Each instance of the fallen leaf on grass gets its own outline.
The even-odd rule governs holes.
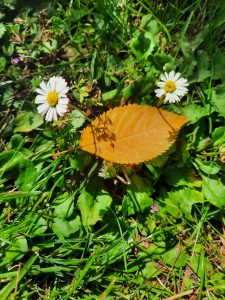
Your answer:
[[[188,120],[186,117],[182,116],[160,109],[149,106],[132,105],[121,107],[117,107],[108,111],[97,118],[87,127],[82,132],[80,144],[80,148],[104,159],[112,162],[124,164],[136,164],[150,160],[166,152],[175,141],[180,129]]]

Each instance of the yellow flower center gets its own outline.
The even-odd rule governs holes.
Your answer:
[[[175,91],[176,89],[176,85],[174,81],[168,80],[165,84],[164,89],[166,92],[171,93]]]
[[[54,92],[56,91],[53,91],[49,92],[47,96],[47,100],[48,104],[52,107],[55,107],[57,105],[58,101],[58,93]]]

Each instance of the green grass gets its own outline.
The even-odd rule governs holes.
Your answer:
[[[223,1],[169,1],[87,0],[36,1],[2,0],[0,6],[0,219],[0,299],[83,299],[144,299],[225,299],[225,263],[224,216],[225,194],[224,180],[225,144],[225,104],[225,72],[224,33],[225,7]],[[156,106],[157,100],[154,93],[156,81],[162,72],[176,69],[190,82],[189,93],[177,104],[161,105],[166,110],[186,116],[191,120],[182,130],[176,143],[169,153],[155,160],[125,169],[132,183],[128,186],[120,165],[108,166],[105,178],[97,176],[103,164],[102,160],[78,149],[53,159],[52,154],[79,146],[80,133],[90,120],[112,107],[130,103]],[[64,77],[69,84],[70,112],[55,124],[47,123],[38,115],[34,101],[36,89],[42,79],[46,81],[53,75]],[[12,63],[11,58],[20,57],[19,63]],[[150,208],[157,203],[159,211],[155,212]]]

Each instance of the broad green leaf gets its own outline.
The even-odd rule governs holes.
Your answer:
[[[48,228],[46,220],[42,217],[40,217],[37,222],[32,229],[32,233],[31,231],[32,236],[39,236],[43,234],[47,229]]]
[[[20,260],[25,254],[28,250],[28,246],[27,241],[25,237],[20,235],[20,236],[15,237],[15,239],[13,240],[11,245],[6,249],[5,256],[1,264],[4,265],[12,262],[16,260]]]
[[[70,115],[69,118],[69,120],[72,125],[74,130],[78,129],[79,128],[84,124],[86,119],[85,118],[84,114],[77,110],[73,110]]]
[[[219,178],[213,179],[210,178],[205,176],[201,176],[203,177],[203,183],[202,190],[206,199],[211,203],[217,207],[220,207],[218,208],[225,206],[225,185],[221,181]]]
[[[59,238],[68,237],[70,236],[70,229],[69,224],[66,220],[59,218],[55,218],[53,223],[52,225],[52,229]]]
[[[144,31],[146,32],[138,32],[140,31],[136,32],[136,35],[131,42],[130,46],[132,51],[137,58],[137,59],[142,60],[147,60],[148,56],[153,52],[155,48],[158,44],[158,40],[157,36],[155,36],[150,32]]]
[[[211,111],[211,106],[207,104],[205,106],[201,106],[196,104],[189,104],[189,105],[177,107],[176,106],[175,111],[185,116],[190,119],[191,123],[193,124],[200,120],[202,118],[210,115]]]
[[[6,59],[4,57],[0,57],[0,71],[1,73],[4,69],[6,64]]]
[[[19,166],[19,176],[15,182],[16,186],[22,191],[28,192],[29,191],[30,191],[35,181],[36,177],[36,172],[35,167],[32,161],[23,159],[23,160],[20,161]]]
[[[161,257],[165,263],[171,266],[173,266],[177,268],[184,267],[186,264],[188,260],[189,256],[186,251],[186,249],[179,244],[176,245],[176,246],[171,249],[170,249],[163,254],[162,253]]]
[[[144,268],[141,273],[143,276],[144,277],[148,279],[154,278],[158,277],[161,272],[162,271],[158,268],[157,267],[155,262],[153,261],[149,261],[151,262],[147,262]]]
[[[148,56],[152,53],[159,44],[159,38],[157,34],[158,32],[158,25],[156,21],[152,19],[152,14],[151,16],[150,14],[143,17],[141,24],[143,31],[137,31],[134,33],[134,37],[131,42],[130,46],[131,50],[136,57],[140,60],[147,60]]]
[[[177,69],[176,68],[176,61],[175,57],[169,54],[162,52],[157,52],[153,55],[153,59],[156,65],[160,65],[162,69],[168,71]]]
[[[212,142],[213,146],[220,146],[224,144],[225,144],[225,126],[221,126],[216,128],[215,129],[212,134]]]
[[[114,89],[108,92],[105,92],[102,96],[103,101],[105,101],[112,100],[116,98],[118,94],[118,90],[116,89]]]
[[[220,79],[224,81],[225,79],[225,54],[223,50],[223,52],[218,48],[216,48],[216,50],[214,54],[213,55],[213,79]]]
[[[14,134],[10,139],[10,147],[14,149],[15,149],[19,148],[23,146],[25,142],[25,138],[21,135],[23,134]]]
[[[14,169],[15,172],[15,167],[18,166],[21,159],[24,159],[24,155],[20,152],[18,152],[14,150],[7,150],[9,151],[5,151],[1,153],[0,154],[0,174],[2,174],[6,171]]]
[[[202,271],[205,272],[205,270],[202,270],[201,267],[201,260],[205,259],[205,267],[207,271],[208,272],[212,272],[213,270],[213,268],[208,258],[206,257],[202,257],[199,255],[195,255],[191,257],[189,264],[190,266],[196,274],[200,277],[201,277],[201,273]]]
[[[76,152],[75,157],[69,157],[71,167],[76,170],[82,171],[80,170],[82,170],[89,165],[92,159],[91,155],[89,153],[82,151],[78,151],[80,152]]]
[[[112,200],[111,196],[103,189],[99,189],[96,194],[94,194],[84,189],[81,192],[80,196],[79,196],[77,204],[81,212],[82,220],[83,225],[85,226],[94,225],[103,218],[104,214],[109,210]]]
[[[57,197],[54,202],[54,213],[53,213],[55,217],[65,219],[69,218],[72,214],[74,210],[74,195],[69,195],[68,192],[65,192],[65,193]]]
[[[180,60],[180,68],[179,68],[182,73],[182,74],[186,74],[186,76],[188,76],[193,75],[193,71],[197,64],[197,62],[194,53],[195,48],[194,45],[190,42],[186,40],[183,40],[181,44],[181,49],[183,53],[183,57]]]
[[[77,217],[70,221],[66,221],[65,219],[58,218],[54,218],[53,224],[52,225],[52,229],[59,238],[69,237],[72,234],[76,232],[80,229],[81,225],[80,217],[79,216],[75,216]]]
[[[175,165],[173,166],[169,166],[164,168],[163,171],[163,177],[165,181],[169,184],[173,186],[187,186],[191,187],[195,186],[199,186],[199,181],[195,178],[195,174],[193,169],[185,167],[180,167],[180,168]]]
[[[120,93],[121,93],[123,88],[125,84],[124,81],[126,80],[124,79],[118,84],[117,88],[110,91],[106,92],[102,95],[102,99],[103,101],[107,101],[117,99],[120,97]]]
[[[185,188],[178,191],[168,193],[168,197],[165,202],[166,206],[165,210],[175,217],[181,216],[180,213],[183,213],[186,218],[190,220],[194,220],[191,214],[192,206],[193,204],[198,203],[203,203],[204,201],[203,194],[197,191],[190,188]]]
[[[210,61],[209,56],[207,52],[203,50],[199,50],[197,53],[197,66],[198,70],[196,74],[197,76],[197,77],[196,81],[201,82],[203,82],[205,79],[210,77],[211,76],[210,65]]]
[[[28,149],[23,149],[23,151],[10,150],[0,153],[0,178],[2,177],[4,173],[6,173],[5,176],[15,178],[18,176],[19,172],[19,166],[26,162],[25,161],[25,160],[28,155],[30,155],[30,153]]]
[[[150,210],[150,208],[153,203],[153,201],[151,197],[150,197],[154,190],[150,181],[147,179],[136,174],[132,176],[131,180],[131,184],[127,188],[127,195],[125,195],[123,201],[122,206],[123,214],[128,216],[129,215],[133,214],[136,212],[143,212],[147,209]]]
[[[39,114],[31,112],[32,111],[21,111],[17,116],[15,120],[15,127],[14,132],[29,132],[37,128],[44,123],[43,118]]]
[[[217,110],[219,114],[225,118],[225,107],[224,103],[225,95],[225,84],[223,84],[215,87],[212,91],[212,101],[214,105],[215,105]]]
[[[2,23],[0,23],[0,38],[3,36],[6,30],[5,25]]]
[[[197,158],[196,157],[195,161],[197,164],[200,170],[205,173],[211,175],[217,174],[221,169],[218,163],[215,161],[209,162],[211,161],[203,161]]]

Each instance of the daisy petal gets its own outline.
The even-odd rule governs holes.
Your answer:
[[[47,94],[48,94],[50,90],[49,89],[44,81],[43,80],[40,84],[40,88]]]
[[[174,81],[174,76],[175,72],[173,71],[171,71],[168,76],[169,79]]]
[[[165,81],[167,81],[167,79],[165,75],[163,74],[160,75],[160,80]]]
[[[169,78],[169,75],[166,71],[164,74],[166,78],[166,82]]]
[[[160,98],[161,96],[165,94],[165,91],[162,89],[157,89],[155,90],[156,96]]]
[[[176,73],[174,76],[174,81],[176,82],[179,78],[181,74],[180,73]]]
[[[159,81],[158,83],[157,81],[157,86],[161,88],[163,88],[165,86],[165,82]]]
[[[66,95],[69,90],[69,88],[67,87],[62,90],[57,93],[59,93],[59,97],[63,97],[66,96]]]
[[[38,114],[39,112],[42,116],[45,115],[49,108],[49,105],[46,103],[44,103],[42,104],[37,107]]]
[[[53,117],[53,110],[50,106],[49,109],[46,115],[46,121],[52,121]]]
[[[45,95],[46,97],[47,93],[45,91],[39,88],[37,88],[36,91],[38,94]]]
[[[66,84],[65,80],[57,80],[56,82],[56,86],[55,88],[56,92],[61,93],[66,93],[68,92],[67,83]]]
[[[62,105],[58,104],[56,107],[56,108],[58,115],[62,116],[66,113],[67,109],[67,105]]]
[[[47,85],[50,90],[51,91],[55,91],[56,83],[56,77],[54,76],[52,77],[51,77]]]
[[[46,101],[46,96],[42,95],[37,95],[35,98],[35,103],[37,104],[41,103],[45,103]]]
[[[59,104],[68,104],[69,100],[68,98],[59,98],[58,103]]]
[[[186,79],[182,78],[181,78],[177,80],[176,83],[178,85],[183,85],[181,86],[185,85],[188,85],[188,83]]]
[[[53,116],[53,120],[56,122],[58,118],[57,115],[57,111],[55,107],[53,109],[52,107]]]
[[[173,93],[172,96],[173,94],[173,98],[174,102],[179,102],[180,100],[180,99],[177,94]]]

